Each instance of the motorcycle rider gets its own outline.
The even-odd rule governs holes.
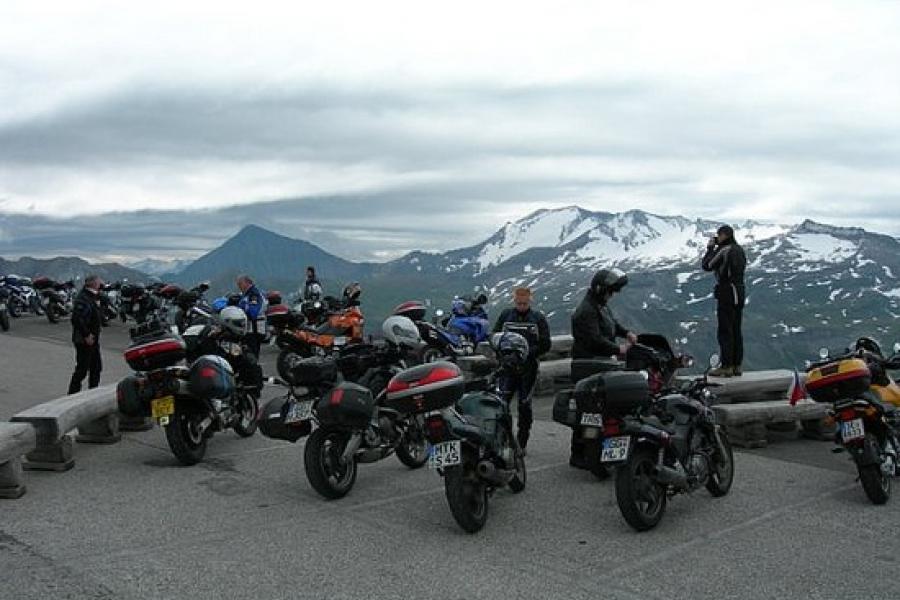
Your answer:
[[[551,341],[549,329],[546,319],[541,312],[531,307],[532,293],[529,288],[518,288],[513,291],[514,307],[505,309],[498,318],[493,329],[494,333],[503,331],[508,324],[530,324],[536,326],[536,332],[530,332],[525,337],[529,345],[529,353],[527,362],[521,374],[512,381],[504,382],[504,388],[518,397],[518,428],[517,439],[524,452],[528,442],[533,419],[531,396],[537,381],[539,365],[539,357],[551,349]]]
[[[714,272],[716,280],[714,295],[717,300],[717,315],[718,321],[717,336],[721,354],[721,367],[710,371],[709,376],[729,377],[742,375],[743,346],[742,329],[742,314],[746,299],[744,276],[746,265],[746,256],[742,247],[735,241],[733,228],[726,224],[718,228],[717,233],[707,244],[707,250],[702,260],[702,267],[705,271]]]
[[[316,276],[315,269],[313,266],[308,266],[306,270],[306,278],[302,292],[302,299],[305,301],[310,301],[321,300],[324,294],[324,290]]]
[[[93,274],[88,276],[82,289],[76,297],[71,318],[73,329],[72,338],[76,354],[76,366],[70,381],[67,394],[73,394],[81,391],[82,381],[88,375],[88,388],[95,388],[99,385],[102,368],[102,364],[99,339],[102,326],[102,318],[99,300],[99,291],[103,283],[99,276]]]
[[[571,325],[573,339],[572,359],[606,358],[626,354],[630,346],[637,342],[637,335],[624,327],[616,320],[608,304],[613,295],[623,289],[628,283],[628,276],[619,269],[601,269],[593,276],[590,286],[583,299],[572,316]],[[586,462],[582,450],[582,428],[575,426],[572,433],[570,465],[577,468],[587,468]],[[616,342],[620,338],[625,338],[624,342]]]
[[[244,311],[248,318],[248,324],[245,343],[249,350],[258,360],[262,341],[265,336],[266,328],[266,306],[267,302],[265,296],[248,275],[243,274],[237,277],[236,283],[241,292],[241,296],[238,302],[238,307]]]

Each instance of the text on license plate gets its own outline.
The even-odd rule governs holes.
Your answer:
[[[601,414],[593,413],[583,413],[581,419],[581,426],[587,426],[602,427],[603,423]]]
[[[841,438],[844,442],[859,439],[865,437],[865,431],[862,417],[843,422],[841,424]]]
[[[312,401],[299,401],[291,403],[286,414],[284,421],[286,424],[305,421],[311,419],[311,415]]]
[[[604,439],[601,454],[601,462],[612,462],[623,461],[627,458],[631,440],[631,436],[617,436]]]
[[[461,443],[458,439],[453,441],[443,442],[430,446],[428,454],[428,468],[432,468],[436,469],[458,465],[461,463]]]
[[[152,400],[151,405],[151,413],[153,418],[158,418],[168,416],[174,413],[174,396],[166,396]]]

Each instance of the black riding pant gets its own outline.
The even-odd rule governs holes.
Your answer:
[[[71,394],[81,391],[82,383],[85,377],[88,376],[88,388],[95,388],[99,385],[102,368],[102,363],[99,342],[95,342],[93,345],[79,344],[75,344],[76,360],[76,365],[69,384],[68,393]]]
[[[719,298],[717,307],[718,327],[717,335],[721,356],[722,367],[733,367],[742,365],[744,353],[742,331],[742,324],[743,302],[739,301],[736,305],[732,297]]]
[[[511,403],[514,395],[518,400],[518,431],[517,438],[520,446],[524,448],[527,444],[533,422],[532,395],[537,381],[538,365],[536,361],[527,366],[519,376],[507,376],[502,384],[502,389],[508,393],[507,397]]]

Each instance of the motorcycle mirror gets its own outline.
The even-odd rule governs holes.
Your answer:
[[[828,348],[825,347],[821,347],[818,353],[820,358],[824,360],[828,358],[830,353],[829,352]]]
[[[445,315],[444,311],[441,309],[437,309],[434,314],[435,314],[435,316],[439,318]]]
[[[893,349],[895,353],[900,353],[900,342],[895,342],[893,346]]]
[[[721,359],[720,354],[714,353],[710,355],[708,362],[710,369],[715,369],[721,367]]]

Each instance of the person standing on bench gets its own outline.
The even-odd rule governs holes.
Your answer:
[[[99,339],[102,326],[99,292],[103,283],[98,275],[89,275],[85,280],[84,286],[75,299],[71,319],[73,329],[72,340],[75,347],[76,366],[69,385],[68,394],[73,394],[81,391],[82,381],[88,376],[88,388],[95,388],[99,386],[102,364]]]
[[[746,299],[744,278],[746,265],[746,256],[742,247],[735,241],[733,228],[726,224],[718,228],[717,233],[707,244],[707,250],[702,260],[702,269],[715,274],[716,280],[714,295],[717,300],[717,310],[718,326],[717,337],[720,348],[721,366],[708,372],[710,376],[729,377],[742,375],[742,364],[744,351],[742,333],[742,315]]]
[[[614,295],[628,284],[628,276],[619,269],[604,269],[597,272],[592,279],[590,287],[582,301],[572,316],[571,325],[573,341],[572,352],[572,359],[607,359],[613,356],[625,355],[631,345],[637,342],[637,335],[623,327],[615,318],[607,303]],[[577,468],[588,468],[582,450],[582,430],[577,425],[572,432],[570,465]],[[616,338],[625,338],[624,342],[618,343]]]

